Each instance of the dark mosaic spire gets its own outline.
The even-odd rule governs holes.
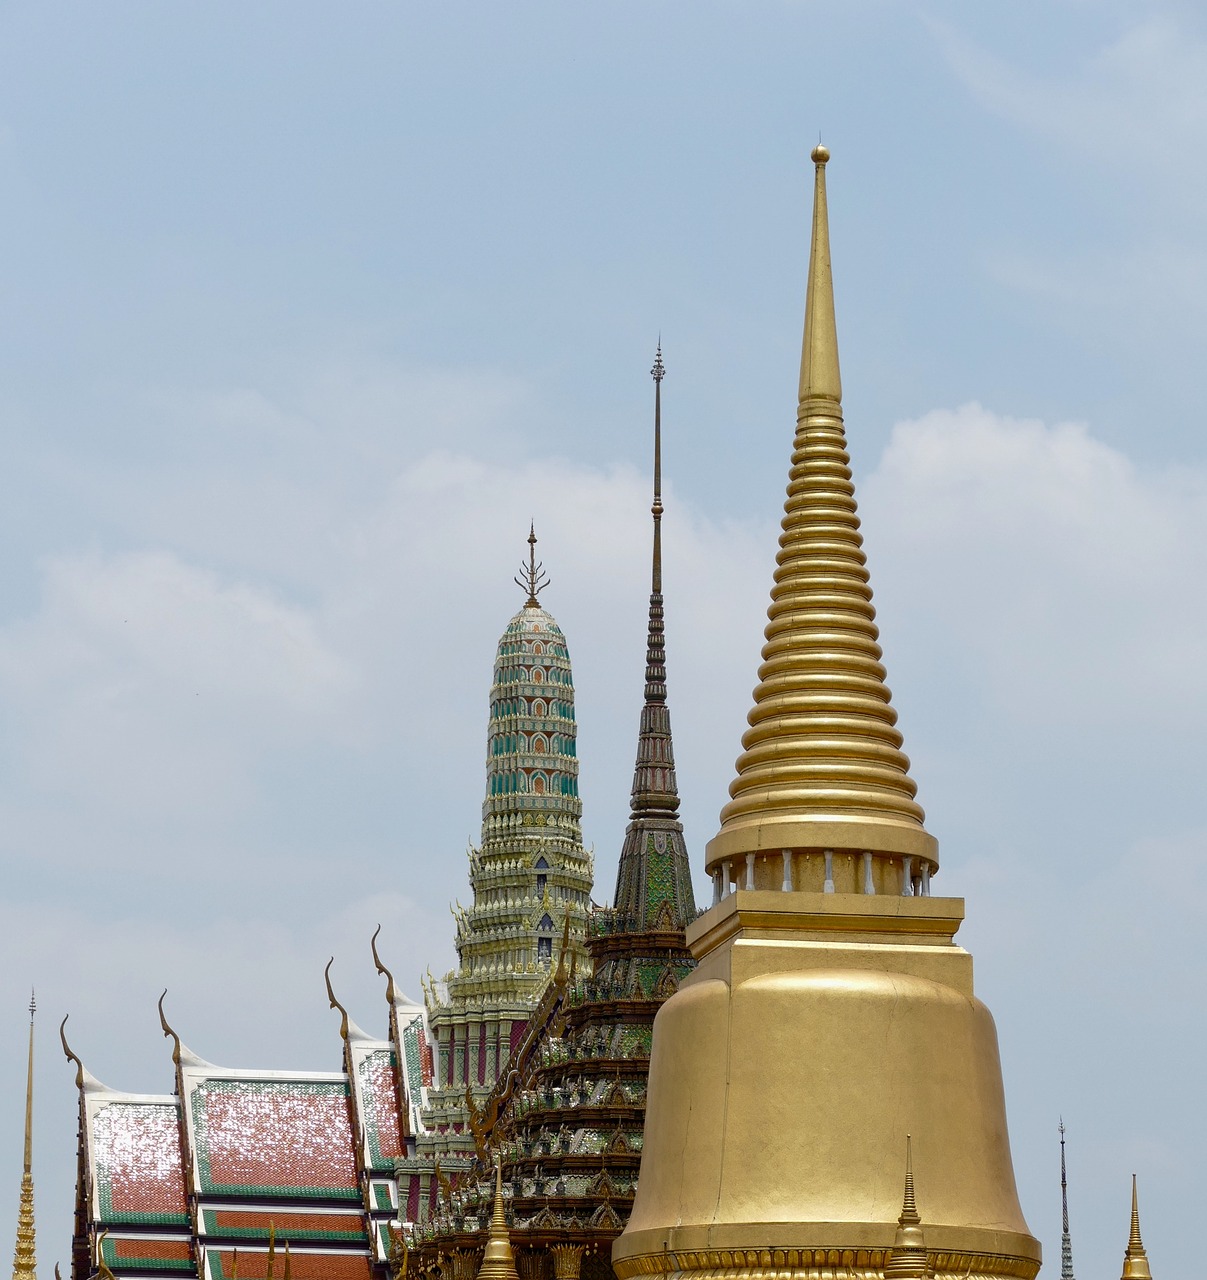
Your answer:
[[[618,928],[639,929],[660,928],[681,929],[696,915],[687,854],[678,817],[679,805],[667,694],[661,544],[661,383],[666,373],[659,345],[651,373],[655,384],[652,567],[649,606],[644,703],[641,713],[636,762],[631,797],[631,817],[620,859],[615,902]]]
[[[644,704],[641,715],[637,755],[631,798],[633,819],[649,814],[677,818],[679,806],[669,712],[667,704],[661,550],[661,522],[663,511],[661,495],[661,451],[660,390],[665,371],[659,345],[652,373],[655,384],[654,466],[653,475],[653,549],[648,625]]]

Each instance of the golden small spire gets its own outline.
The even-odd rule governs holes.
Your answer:
[[[787,849],[844,849],[913,857],[932,867],[937,864],[937,843],[925,830],[885,677],[844,432],[826,205],[825,167],[830,153],[821,144],[811,153],[816,167],[812,234],[795,442],[758,684],[719,833],[707,848],[709,872],[736,855]]]
[[[1133,1173],[1131,1218],[1129,1240],[1125,1255],[1122,1273],[1122,1280],[1151,1280],[1151,1272],[1140,1232],[1136,1175]]]
[[[482,1263],[478,1273],[478,1280],[519,1280],[504,1210],[501,1173],[501,1160],[496,1158],[495,1167],[496,1176],[493,1212]]]
[[[26,1101],[23,1173],[21,1183],[12,1280],[36,1280],[34,1201],[34,1190],[32,1176],[32,1136],[34,1045],[34,1018],[36,1010],[36,1001],[31,990]]]
[[[884,1271],[885,1280],[926,1280],[929,1274],[927,1252],[920,1217],[916,1209],[912,1162],[912,1138],[907,1134],[905,1187],[903,1205],[893,1246]]]

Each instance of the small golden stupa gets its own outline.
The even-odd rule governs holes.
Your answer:
[[[1132,1177],[1132,1202],[1129,1240],[1125,1253],[1122,1275],[1122,1280],[1152,1280],[1151,1272],[1146,1252],[1141,1238],[1139,1220],[1137,1185],[1136,1175]]]
[[[796,434],[758,685],[720,829],[706,851],[714,903],[686,933],[699,966],[661,1010],[655,1025],[642,1164],[632,1216],[612,1252],[617,1275],[751,1280],[880,1279],[893,1256],[900,1200],[899,1156],[909,1133],[926,1168],[928,1265],[940,1280],[1032,1279],[1042,1256],[1019,1206],[1009,1146],[998,1046],[992,1017],[973,992],[971,957],[953,941],[964,914],[962,900],[929,896],[939,854],[918,803],[885,679],[844,434],[825,187],[828,151],[819,144]]]
[[[478,1272],[478,1280],[519,1280],[505,1214],[502,1187],[502,1165],[496,1160],[494,1206],[482,1263]]]

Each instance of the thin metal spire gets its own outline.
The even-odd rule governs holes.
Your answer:
[[[21,1182],[18,1220],[13,1268],[13,1280],[36,1280],[34,1197],[32,1174],[32,1121],[34,1054],[34,1021],[36,1009],[36,1000],[31,989],[26,1101],[23,1174]]]
[[[651,374],[655,385],[652,519],[653,527],[651,579],[648,622],[644,701],[640,724],[638,750],[631,796],[633,818],[654,814],[675,818],[679,806],[667,696],[662,573],[661,524],[663,509],[661,486],[661,384],[666,372],[659,341]]]
[[[1062,1117],[1059,1124],[1061,1155],[1062,1240],[1061,1247],[1061,1280],[1075,1280],[1074,1275],[1068,1212],[1066,1168],[1065,1147],[1065,1128]]]
[[[661,496],[661,450],[660,395],[661,383],[665,375],[665,367],[663,363],[659,336],[654,365],[650,371],[655,384],[655,408],[652,517],[653,524],[652,594],[660,594],[662,589],[661,534],[661,519],[663,512]]]
[[[536,561],[535,548],[538,540],[534,531],[534,523],[530,523],[530,533],[528,538],[529,550],[528,564],[521,567],[522,576],[517,576],[513,579],[518,586],[528,591],[528,597],[525,607],[539,607],[538,594],[550,584],[549,576],[544,572],[543,563]]]

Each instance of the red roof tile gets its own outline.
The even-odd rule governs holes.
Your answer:
[[[291,1252],[291,1270],[294,1280],[372,1280],[369,1259],[364,1255],[341,1255],[329,1253],[311,1253]],[[238,1259],[238,1280],[264,1280],[267,1276],[267,1251],[253,1252],[240,1249]],[[210,1251],[207,1255],[211,1275],[216,1280],[228,1280],[233,1274],[234,1250]],[[279,1278],[283,1270],[283,1250],[277,1249],[275,1272]]]
[[[368,1054],[358,1065],[359,1098],[364,1123],[367,1130],[373,1167],[392,1166],[392,1161],[403,1155],[394,1069],[389,1050],[379,1050]]]
[[[191,1092],[200,1179],[204,1190],[324,1190],[358,1192],[346,1084],[320,1081],[206,1079]]]
[[[100,1220],[107,1221],[183,1216],[187,1213],[180,1155],[178,1108],[170,1104],[115,1102],[100,1106],[90,1117],[90,1147],[101,1202],[95,1209]]]

